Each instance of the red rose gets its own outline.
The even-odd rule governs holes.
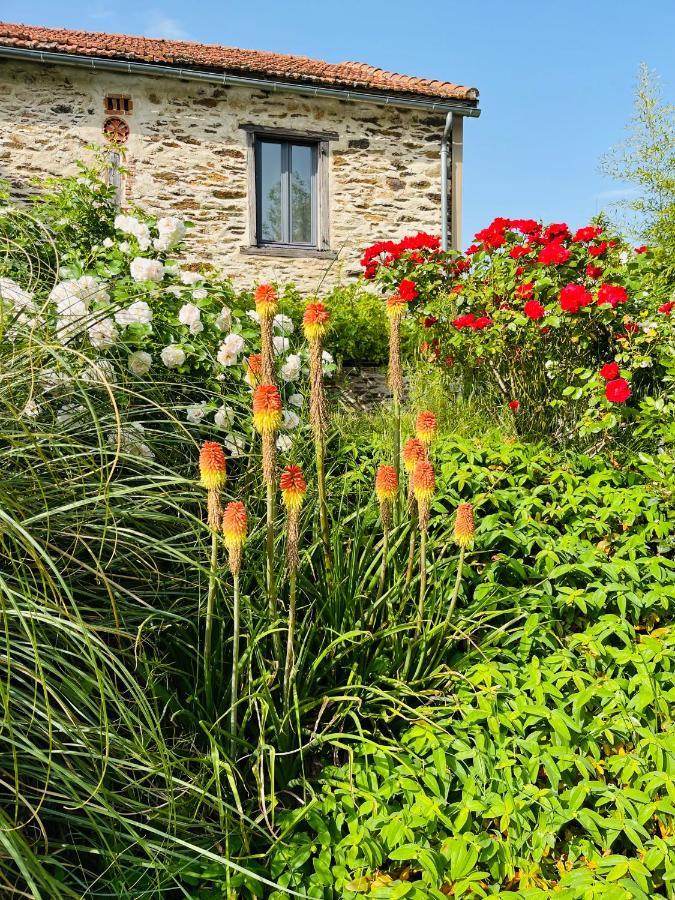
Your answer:
[[[597,300],[598,305],[609,304],[614,308],[618,305],[626,302],[628,298],[627,291],[621,286],[605,283],[599,288]]]
[[[532,249],[526,246],[519,245],[514,247],[510,250],[509,255],[511,258],[516,260],[524,256],[529,254]]]
[[[548,334],[550,331],[550,327],[548,326],[540,326],[540,332],[544,335]]]
[[[487,316],[481,316],[474,320],[470,327],[476,330],[482,330],[492,324],[492,320]]]
[[[572,313],[577,313],[581,308],[589,305],[592,301],[592,294],[584,288],[583,285],[575,284],[564,285],[559,296],[559,301],[561,309],[565,312]]]
[[[511,400],[508,405],[511,410],[517,410],[520,406],[520,404],[518,400]]]
[[[429,315],[424,320],[424,327],[429,328],[433,327],[438,321],[438,318],[432,315]]]
[[[672,311],[675,306],[675,301],[668,301],[661,305],[658,309],[659,312],[665,314],[666,316],[670,316]]]
[[[555,239],[561,240],[568,237],[570,233],[566,223],[555,223],[550,225],[544,230],[543,237],[545,242],[549,242]]]
[[[624,326],[625,332],[628,334],[633,334],[639,332],[639,327],[637,323],[631,322],[627,322]]]
[[[538,234],[541,229],[541,225],[536,221],[532,219],[515,219],[510,221],[510,228],[520,232],[523,234],[528,235]]]
[[[614,361],[612,361],[603,365],[598,374],[605,380],[608,381],[619,378],[620,366]]]
[[[586,242],[590,241],[599,236],[602,232],[602,227],[588,226],[578,229],[571,240],[576,243]]]
[[[468,327],[472,327],[475,320],[475,315],[472,313],[468,313],[455,318],[452,322],[453,326],[459,330]]]
[[[480,246],[476,244],[472,244],[467,248],[466,253],[468,255],[473,255],[476,253],[480,250]]]
[[[523,311],[527,317],[533,320],[537,320],[542,319],[545,315],[545,307],[538,301],[530,298],[524,305]]]
[[[642,246],[635,247],[634,250],[636,254],[641,254],[645,253],[649,251],[649,247],[646,245],[640,245]]]
[[[600,256],[604,254],[607,250],[608,246],[607,242],[601,242],[600,244],[593,246],[589,247],[588,251],[591,256],[595,258]]]
[[[608,401],[614,403],[624,403],[631,397],[631,389],[629,384],[624,378],[618,378],[607,382],[605,389],[605,396]]]
[[[520,299],[526,299],[530,298],[533,294],[534,288],[534,282],[527,282],[516,287],[515,292],[516,297]]]
[[[593,280],[595,280],[602,275],[603,271],[602,267],[590,264],[586,266],[585,272],[587,276]]]
[[[543,265],[558,265],[563,264],[569,260],[571,254],[569,250],[563,246],[560,240],[554,240],[546,246],[539,252],[538,261]]]
[[[399,283],[398,294],[401,299],[407,302],[415,300],[418,296],[418,292],[414,281],[408,279],[404,279]]]
[[[523,275],[526,269],[522,266],[518,266],[515,271],[515,275],[517,278]]]

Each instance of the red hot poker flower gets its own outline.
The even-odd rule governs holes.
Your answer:
[[[200,480],[202,486],[209,490],[220,490],[224,486],[226,479],[226,464],[225,455],[220,444],[213,441],[205,441],[202,445],[199,456]]]
[[[604,380],[609,381],[616,379],[619,375],[620,369],[618,364],[614,361],[602,365],[599,374]]]
[[[396,498],[398,490],[398,480],[395,469],[389,465],[380,465],[377,470],[375,481],[375,491],[377,498],[380,503],[387,502],[393,502]]]
[[[419,460],[416,464],[413,473],[412,483],[415,498],[419,501],[428,503],[433,495],[435,488],[435,475],[433,467],[427,460]]]
[[[270,284],[261,284],[256,289],[254,298],[255,300],[256,310],[261,318],[264,319],[273,316],[276,310],[278,301],[278,295],[275,289]]]
[[[330,320],[330,313],[323,303],[317,302],[307,304],[303,317],[303,328],[305,336],[308,340],[324,337]]]
[[[605,390],[605,396],[608,401],[614,403],[625,403],[630,397],[632,392],[629,384],[624,378],[617,378],[606,383]]]
[[[460,503],[457,508],[454,531],[454,538],[456,543],[461,547],[466,547],[473,542],[475,528],[473,508],[472,503]]]
[[[302,506],[307,490],[307,485],[304,476],[300,467],[296,465],[287,465],[280,478],[279,484],[284,504],[288,509],[297,510]]]
[[[279,392],[275,385],[269,384],[261,384],[256,388],[253,399],[253,419],[254,427],[261,433],[277,431],[282,421],[282,404]]]
[[[429,411],[421,411],[417,417],[416,422],[416,434],[417,438],[424,447],[428,447],[432,442],[436,435],[438,429],[436,417]]]
[[[412,437],[405,442],[402,453],[403,462],[407,471],[412,473],[418,460],[425,459],[426,453],[424,446],[418,438]]]
[[[247,514],[243,503],[239,501],[233,501],[227,504],[223,518],[222,527],[226,545],[229,549],[232,547],[239,547],[244,543],[247,533]]]

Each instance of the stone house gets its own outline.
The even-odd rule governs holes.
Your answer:
[[[10,180],[18,197],[29,191],[36,176],[73,173],[75,160],[87,157],[86,145],[110,143],[110,179],[118,179],[121,205],[139,205],[158,215],[178,214],[195,224],[190,239],[198,259],[219,265],[241,288],[259,280],[292,281],[310,291],[327,275],[331,282],[357,273],[361,249],[376,241],[421,231],[444,234],[451,247],[460,245],[463,119],[479,115],[477,90],[456,84],[400,75],[357,62],[329,63],[302,57],[178,41],[74,31],[0,23],[0,178]],[[118,172],[119,144],[123,145],[124,176]]]

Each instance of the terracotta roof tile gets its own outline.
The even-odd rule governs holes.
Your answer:
[[[298,83],[372,92],[384,92],[408,97],[433,98],[441,100],[457,99],[475,105],[478,97],[477,89],[452,83],[403,75],[390,72],[359,62],[330,63],[305,57],[191,42],[48,28],[0,22],[0,46],[22,48],[91,57],[109,58],[199,69]]]

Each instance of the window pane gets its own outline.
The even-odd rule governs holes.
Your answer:
[[[291,179],[290,190],[291,212],[291,242],[296,243],[305,243],[309,244],[313,242],[313,232],[312,223],[313,213],[312,190],[313,156],[313,148],[309,146],[291,145]]]
[[[259,142],[259,163],[260,171],[259,175],[260,195],[260,233],[262,241],[272,241],[279,242],[283,241],[282,222],[282,147],[280,143]]]

